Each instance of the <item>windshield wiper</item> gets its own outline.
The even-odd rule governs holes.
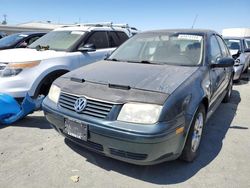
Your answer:
[[[43,50],[49,50],[50,46],[49,48],[49,45],[46,46],[38,45],[34,48],[38,51]]]
[[[104,60],[111,61],[118,61],[118,60],[114,58],[110,59],[108,58]]]
[[[129,60],[125,62],[132,63],[136,63],[149,64],[156,64],[154,63],[153,63],[147,60],[137,61],[132,61]]]

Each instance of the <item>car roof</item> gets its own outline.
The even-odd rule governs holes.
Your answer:
[[[81,25],[79,26],[75,26],[63,27],[52,30],[55,31],[82,31],[86,32],[95,31],[118,31],[127,32],[125,33],[134,32],[138,30],[135,30],[131,28],[130,27],[131,30],[128,29],[130,28],[115,27],[116,26],[112,27],[104,26],[97,27],[99,26],[87,26]]]
[[[154,30],[143,32],[144,33],[183,33],[198,34],[204,35],[209,34],[216,34],[220,35],[215,31],[207,29],[163,29],[161,30]]]

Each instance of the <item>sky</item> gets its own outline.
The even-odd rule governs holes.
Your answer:
[[[75,23],[100,22],[127,23],[132,26],[136,27],[141,30],[163,29],[178,28],[191,28],[196,17],[194,28],[211,29],[221,32],[222,28],[241,27],[246,27],[250,28],[250,0],[184,0],[101,0],[19,0],[0,0],[0,21],[4,20],[2,15],[6,14],[8,24],[13,25],[33,21],[52,21],[53,23],[70,24]]]

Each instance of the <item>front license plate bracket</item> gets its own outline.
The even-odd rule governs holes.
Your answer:
[[[82,140],[87,141],[88,137],[88,125],[85,123],[77,120],[66,118],[65,119],[65,127],[64,132],[69,135]]]

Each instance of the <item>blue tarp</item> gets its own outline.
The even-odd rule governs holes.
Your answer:
[[[41,96],[39,97],[35,100],[33,99],[27,94],[23,101],[21,105],[19,105],[17,101],[11,96],[6,94],[1,94],[0,92],[0,124],[11,124],[15,122],[33,112],[41,107],[42,99],[43,101],[44,96]]]

